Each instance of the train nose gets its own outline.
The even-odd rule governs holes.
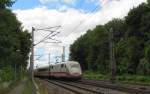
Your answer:
[[[81,71],[77,68],[72,68],[71,70],[71,74],[76,76],[81,75]]]
[[[81,76],[81,72],[77,69],[73,69],[71,73],[72,76],[76,77]]]
[[[78,77],[76,76],[81,76],[81,74],[77,73],[72,73],[72,76]]]

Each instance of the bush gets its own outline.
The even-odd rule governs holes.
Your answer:
[[[1,70],[0,71],[0,80],[1,82],[6,81],[8,81],[13,80],[14,76],[14,71],[10,68],[5,68]]]
[[[83,77],[87,79],[90,79],[103,80],[108,78],[104,75],[103,75],[99,72],[86,71],[83,73]]]
[[[144,59],[141,59],[139,65],[137,69],[137,73],[141,75],[149,75],[150,73],[150,65],[147,59],[146,58],[142,58]]]
[[[143,83],[148,83],[146,84],[150,83],[150,77],[149,76],[135,75],[121,75],[123,76],[118,76],[115,78],[119,81],[131,82],[136,83],[140,83],[138,82]]]

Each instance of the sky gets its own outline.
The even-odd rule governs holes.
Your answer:
[[[36,60],[35,61],[35,66],[40,66],[38,67],[46,66],[48,63],[48,55],[50,52],[51,56],[51,62],[55,62],[56,60],[56,56],[61,56],[62,52],[62,47],[65,46],[66,48],[65,50],[66,60],[68,60],[70,51],[69,50],[70,45],[74,42],[77,38],[86,33],[87,30],[95,28],[98,25],[102,25],[115,18],[123,18],[128,14],[129,10],[135,7],[144,2],[146,2],[146,0],[17,0],[13,7],[11,8],[16,15],[18,19],[22,24],[22,26],[30,32],[31,32],[31,28],[34,27],[37,29],[50,27],[57,26],[61,26],[60,28],[56,30],[55,27],[53,30],[60,32],[57,36],[53,37],[53,38],[61,41],[62,43],[53,44],[47,43],[42,43],[36,46],[35,49],[35,54],[38,55],[43,55],[40,59]],[[39,42],[42,38],[49,34],[49,32],[40,31],[36,31],[38,32],[35,32],[35,44]],[[35,59],[39,57],[35,56]],[[52,40],[48,40],[46,41],[50,41]],[[59,61],[61,60],[60,58]]]

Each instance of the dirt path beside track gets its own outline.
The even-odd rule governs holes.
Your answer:
[[[25,86],[26,80],[27,82],[27,79],[23,79],[15,88],[8,93],[9,94],[22,94]]]

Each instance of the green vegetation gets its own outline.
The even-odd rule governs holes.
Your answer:
[[[32,86],[33,84],[31,80],[28,80],[25,85],[23,92],[23,94],[34,94],[32,93],[33,89],[32,91]]]
[[[0,8],[2,8],[11,7],[16,0],[1,0],[0,3]]]
[[[0,94],[6,94],[11,90],[15,87],[14,86],[18,85],[20,81],[16,80],[18,81],[10,82],[6,82],[2,84],[0,84]]]
[[[28,32],[27,30],[23,30],[23,29],[20,22],[17,20],[16,15],[7,7],[11,7],[14,2],[14,0],[1,0],[0,3],[0,83],[5,82],[17,80],[21,78],[22,78],[23,74],[25,71],[27,64],[28,57],[29,55],[31,42],[30,40],[31,36]]]
[[[106,79],[105,80],[109,78],[108,76],[104,75],[99,72],[97,72],[85,71],[83,74],[83,78],[90,79],[102,80]]]
[[[136,84],[140,83],[138,84],[143,83],[149,85],[150,85],[150,76],[146,76],[136,75],[131,75],[127,74],[125,75],[118,76],[117,75],[116,80],[119,81],[127,83],[138,83]],[[87,79],[91,79],[92,81],[92,79],[101,80],[109,80],[110,79],[109,75],[104,75],[99,72],[96,72],[86,71],[83,73],[83,77]]]
[[[38,90],[40,94],[48,94],[48,91],[46,87],[38,80],[36,80],[36,82],[39,88],[39,90]]]
[[[92,30],[88,30],[86,34],[77,39],[71,46],[70,49],[71,51],[70,56],[70,60],[80,61],[79,62],[84,72],[85,71],[92,71],[97,72],[98,70],[100,74],[107,75],[110,73],[109,52],[109,32],[111,28],[113,29],[114,33],[115,51],[115,55],[117,66],[117,75],[125,75],[129,76],[129,78],[124,78],[127,79],[132,79],[131,75],[134,75],[132,80],[142,80],[147,79],[147,76],[150,75],[150,0],[148,0],[148,3],[143,3],[136,8],[131,9],[127,16],[125,18],[121,19],[115,19],[103,25],[96,26],[96,28]],[[117,78],[119,79],[124,79],[123,76],[119,77]],[[104,78],[99,75],[98,78]],[[142,76],[135,76],[137,75],[144,75]],[[88,76],[86,75],[86,77],[90,77]]]
[[[31,92],[33,92],[32,88],[33,84],[31,80],[28,79],[28,80],[23,91],[23,94],[34,94]],[[41,94],[48,94],[47,88],[42,84],[41,83],[39,80],[36,80],[36,82],[38,86],[38,90],[37,91]]]

